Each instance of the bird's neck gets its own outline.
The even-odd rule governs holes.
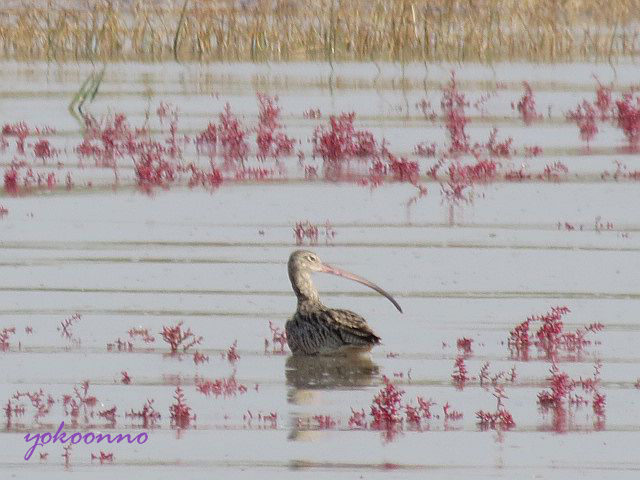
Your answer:
[[[289,276],[293,290],[297,297],[298,301],[298,309],[302,306],[313,304],[320,304],[318,293],[312,281],[310,272],[308,270],[294,269],[289,269]]]

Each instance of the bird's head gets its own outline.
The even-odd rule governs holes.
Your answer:
[[[401,313],[402,310],[400,306],[392,296],[384,290],[373,283],[357,275],[327,264],[323,263],[319,257],[313,252],[304,250],[295,250],[290,256],[288,263],[289,274],[293,284],[296,273],[306,273],[317,272],[328,273],[352,280],[362,284],[376,291],[387,298]]]

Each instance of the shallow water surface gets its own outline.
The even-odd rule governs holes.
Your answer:
[[[475,139],[485,138],[493,124],[520,149],[537,144],[544,152],[537,158],[513,157],[540,172],[545,165],[561,160],[571,171],[559,181],[496,182],[478,186],[474,201],[449,208],[438,184],[420,172],[429,194],[407,207],[415,189],[406,183],[391,182],[374,189],[347,182],[307,181],[296,157],[283,159],[288,174],[272,181],[231,181],[212,192],[180,185],[148,195],[136,189],[132,165],[122,165],[117,187],[111,170],[76,166],[72,153],[82,134],[66,106],[91,67],[74,65],[6,64],[0,71],[0,110],[6,119],[56,127],[47,137],[61,152],[61,177],[71,171],[76,187],[0,199],[8,214],[0,218],[0,328],[15,327],[8,350],[1,353],[0,398],[5,406],[14,393],[43,390],[57,401],[38,421],[27,399],[23,416],[4,417],[0,469],[7,478],[129,477],[148,478],[211,478],[230,474],[242,478],[400,478],[584,478],[637,478],[640,463],[633,447],[640,431],[638,328],[640,252],[639,184],[601,176],[621,161],[631,170],[639,170],[638,156],[623,149],[624,136],[609,124],[586,149],[563,113],[594,92],[593,72],[605,83],[614,78],[610,68],[595,65],[458,67],[458,80],[471,100],[499,81],[506,86],[487,101],[488,116],[470,110],[469,134]],[[236,65],[180,66],[173,65],[109,65],[91,112],[123,111],[134,125],[162,100],[180,108],[180,132],[193,136],[228,103],[250,124],[256,118],[255,90],[278,94],[287,133],[301,140],[299,148],[311,157],[309,135],[331,112],[356,111],[357,124],[387,139],[394,153],[411,156],[416,142],[445,142],[443,125],[426,121],[413,105],[426,95],[437,106],[449,66],[413,67],[346,65],[337,67]],[[286,258],[296,246],[293,225],[305,219],[322,226],[328,220],[336,235],[312,246],[322,259],[370,279],[392,293],[405,310],[402,316],[383,298],[357,284],[317,274],[315,281],[326,304],[360,312],[384,341],[366,357],[297,359],[274,350],[269,322],[281,329],[296,305],[286,272]],[[590,405],[572,406],[563,421],[539,410],[538,394],[549,387],[551,361],[533,346],[526,362],[508,350],[509,332],[531,315],[543,314],[555,306],[567,306],[566,331],[601,322],[605,329],[585,336],[590,343],[574,353],[559,352],[557,366],[574,379],[591,377],[595,363],[601,362],[599,391],[606,396],[605,416],[597,416]],[[432,419],[392,432],[350,425],[352,411],[368,411],[385,375],[404,393],[403,404],[422,396],[435,402]],[[65,468],[61,445],[45,445],[48,458],[24,461],[26,432],[54,431],[63,419],[71,430],[150,434],[145,445],[76,445]],[[492,375],[516,367],[516,382],[504,382],[505,404],[516,425],[507,431],[482,431],[475,412],[496,410],[495,389],[479,380],[481,369],[488,361]],[[185,354],[171,355],[159,332],[181,321],[203,340]],[[99,403],[73,426],[62,399],[86,380]],[[530,80],[542,118],[535,126],[525,126],[509,105],[521,95],[521,80]],[[195,387],[202,380],[232,377],[247,389],[228,396],[204,396]],[[175,428],[169,417],[178,384],[195,416],[186,429]],[[458,338],[472,338],[472,352],[464,357],[469,379],[462,389],[452,381]],[[162,417],[152,429],[124,414],[140,410],[149,398]],[[631,67],[617,70],[614,91],[622,91],[634,81]],[[146,328],[156,340],[149,344],[126,333],[134,327]],[[82,318],[71,326],[71,339],[61,335],[60,323],[76,313]],[[90,459],[101,450],[115,454],[113,465]],[[446,419],[442,407],[448,403],[464,417]],[[229,362],[225,354],[236,340],[239,361]],[[115,423],[96,413],[117,406]],[[321,119],[302,118],[305,110],[318,107]],[[133,342],[132,351],[117,351],[117,340]],[[209,362],[194,364],[193,351],[209,356]],[[1,164],[6,169],[14,157],[3,153]],[[124,385],[121,371],[133,380]]]

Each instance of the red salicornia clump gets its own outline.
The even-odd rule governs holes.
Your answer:
[[[525,81],[523,84],[524,91],[523,95],[516,105],[512,105],[520,114],[524,123],[529,125],[542,116],[536,111],[535,97],[529,83]]]
[[[14,335],[16,331],[15,327],[4,327],[0,332],[0,350],[5,351],[9,350],[10,346],[10,339],[11,335]]]
[[[80,387],[75,386],[73,390],[73,394],[64,394],[62,399],[65,415],[69,415],[74,423],[77,422],[82,410],[85,422],[89,422],[89,417],[93,417],[94,413],[93,410],[98,402],[97,398],[89,393],[90,384],[88,380],[85,380]]]
[[[228,161],[243,161],[247,158],[249,150],[249,146],[246,139],[248,132],[235,115],[232,113],[230,105],[227,103],[224,108],[224,110],[219,116],[219,122],[217,130],[217,139],[222,148],[223,158]]]
[[[29,400],[34,410],[34,418],[36,421],[44,417],[48,414],[55,403],[55,399],[51,395],[46,393],[41,389],[37,391],[31,392],[26,391],[24,392],[17,391],[11,398],[17,402],[20,402],[24,399]],[[14,407],[12,409],[13,413],[18,413],[23,416],[25,410],[24,406],[21,402],[18,408]],[[7,413],[7,409],[5,409],[5,413]]]
[[[616,124],[623,132],[631,149],[636,149],[640,140],[640,97],[635,96],[631,93],[624,93],[621,98],[615,102],[616,108],[616,114],[615,118]]]
[[[237,340],[235,340],[231,346],[229,348],[226,353],[222,354],[223,358],[226,358],[229,363],[233,364],[237,362],[240,358],[240,356],[237,352]]]
[[[57,328],[60,333],[62,337],[66,338],[68,341],[78,345],[80,344],[80,339],[75,338],[72,330],[72,326],[80,321],[82,317],[80,314],[76,313],[61,322],[59,327]]]
[[[12,124],[5,124],[2,128],[2,136],[12,136],[17,138],[16,143],[18,153],[23,154],[25,153],[25,140],[29,133],[29,128],[25,122],[20,122]]]
[[[272,336],[272,340],[273,346],[272,353],[282,354],[286,353],[287,343],[286,332],[281,328],[269,321],[269,328],[271,332]],[[270,344],[268,339],[265,339],[265,354]]]
[[[138,186],[145,191],[149,192],[155,187],[168,188],[177,178],[176,165],[166,157],[164,147],[157,142],[151,141],[142,145],[144,145],[139,151],[138,156],[134,161],[135,172]]]
[[[495,385],[493,394],[497,402],[497,406],[495,412],[489,412],[482,410],[476,411],[477,423],[481,430],[508,430],[514,428],[516,425],[510,412],[506,410],[502,402],[506,397],[503,387]]]
[[[174,402],[169,409],[172,427],[180,429],[188,428],[191,422],[196,419],[196,415],[192,414],[192,409],[187,405],[182,387],[178,386],[175,391]]]
[[[140,418],[142,421],[142,427],[146,429],[155,426],[156,422],[160,420],[161,414],[153,408],[154,399],[148,399],[143,406],[141,410],[137,411],[132,410],[126,414],[125,412],[125,417],[130,418],[135,420]]]
[[[243,394],[247,392],[247,387],[239,382],[238,382],[235,372],[226,378],[220,378],[212,380],[199,377],[195,379],[196,390],[207,396],[212,395],[216,397],[222,396],[225,397],[235,396],[238,394]]]
[[[448,402],[443,405],[443,413],[445,421],[445,422],[449,420],[458,420],[463,418],[463,416],[462,412],[460,412],[451,408],[450,404]]]
[[[185,330],[182,329],[183,321],[181,321],[177,324],[169,327],[164,326],[161,335],[164,341],[169,344],[172,353],[176,353],[180,349],[186,353],[188,349],[195,345],[200,344],[203,340],[202,336],[196,337],[189,328]]]
[[[258,124],[256,141],[258,148],[257,158],[263,160],[269,157],[277,159],[283,155],[290,155],[293,151],[295,140],[289,137],[283,132],[283,128],[280,122],[280,109],[277,105],[278,97],[270,97],[259,92],[257,95],[259,105]]]
[[[113,453],[109,452],[100,451],[99,454],[97,454],[91,453],[91,461],[95,460],[99,460],[100,464],[109,463],[113,463],[114,459],[114,457]]]
[[[458,349],[462,351],[465,355],[469,355],[472,354],[472,347],[473,339],[472,339],[464,337],[463,338],[457,339],[456,345]]]
[[[578,105],[575,110],[566,113],[566,119],[576,122],[580,132],[580,136],[582,140],[587,142],[587,144],[593,139],[598,132],[598,127],[596,123],[597,118],[597,114],[596,110],[592,104],[586,100],[583,100],[582,104]]]
[[[112,408],[99,411],[98,412],[98,417],[103,418],[108,421],[113,425],[115,425],[116,421],[116,416],[117,408],[118,407],[114,406]]]
[[[378,146],[371,132],[364,130],[356,130],[354,126],[355,113],[343,113],[338,116],[330,116],[328,126],[321,125],[316,128],[312,137],[313,151],[313,155],[322,157],[325,160],[333,162],[342,161],[357,157],[368,157],[376,155],[379,151]]]
[[[139,337],[146,343],[151,343],[155,342],[155,337],[151,334],[147,328],[137,327],[133,327],[128,332],[129,336],[133,339]]]
[[[309,242],[309,245],[316,245],[318,242],[319,229],[318,226],[313,224],[307,220],[303,222],[301,221],[296,223],[293,229],[294,237],[296,241],[296,245],[303,245],[306,238]]]
[[[205,355],[200,352],[196,350],[193,355],[193,360],[196,365],[209,361],[209,356]]]
[[[445,124],[449,137],[449,153],[459,153],[468,152],[469,148],[469,137],[465,129],[470,120],[464,109],[470,105],[466,99],[464,93],[459,91],[454,71],[452,72],[449,82],[442,92],[441,107],[445,120]]]
[[[385,429],[393,427],[402,421],[402,397],[405,391],[398,390],[388,377],[384,376],[382,378],[384,386],[374,398],[370,410],[371,416],[373,417],[372,428],[377,429]]]
[[[523,360],[528,360],[529,348],[532,344],[545,353],[547,358],[554,359],[559,352],[570,353],[580,353],[584,347],[592,343],[584,337],[591,332],[597,332],[603,329],[604,325],[600,323],[594,323],[573,332],[565,332],[562,317],[571,311],[566,307],[554,307],[551,311],[545,314],[530,317],[511,331],[508,346],[514,356]],[[534,335],[530,333],[530,326],[533,322],[540,325]]]
[[[467,374],[468,372],[465,363],[465,358],[462,354],[456,357],[454,368],[454,372],[451,376],[452,379],[457,388],[462,389],[464,388],[465,384],[469,379]]]
[[[543,413],[551,411],[553,415],[553,427],[555,431],[566,431],[569,413],[572,407],[578,408],[590,403],[584,396],[572,393],[579,387],[585,393],[592,396],[591,402],[593,411],[596,416],[595,426],[598,430],[603,428],[605,412],[606,396],[599,391],[601,365],[598,361],[594,367],[594,373],[592,377],[585,379],[581,378],[574,380],[565,372],[561,372],[556,364],[552,364],[551,375],[548,379],[548,390],[541,391],[538,395],[538,403]]]

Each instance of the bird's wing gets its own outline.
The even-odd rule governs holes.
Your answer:
[[[329,326],[333,327],[339,332],[345,342],[358,344],[363,341],[366,343],[378,343],[380,338],[367,323],[365,319],[352,311],[339,309],[327,309],[324,313],[325,320]]]

